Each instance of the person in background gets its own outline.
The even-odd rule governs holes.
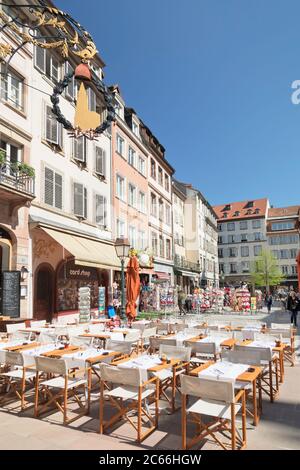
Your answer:
[[[292,326],[297,327],[297,316],[300,305],[300,301],[298,297],[297,299],[296,293],[293,291],[292,290],[289,294],[287,302],[287,310],[289,310],[291,314],[291,325],[294,325]]]
[[[268,311],[268,313],[271,313],[271,311],[273,300],[271,293],[269,292],[267,296],[266,297],[266,303]]]
[[[183,305],[186,297],[184,291],[181,289],[178,293],[178,303],[179,311],[180,315],[184,315],[185,311],[184,313]]]

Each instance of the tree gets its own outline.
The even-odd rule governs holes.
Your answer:
[[[260,287],[266,287],[268,293],[270,286],[277,285],[281,283],[285,279],[281,272],[277,263],[276,259],[273,255],[270,250],[264,249],[261,253],[258,259],[252,263],[251,271],[252,283]]]

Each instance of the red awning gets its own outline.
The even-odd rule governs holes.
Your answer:
[[[153,276],[155,276],[159,279],[164,280],[170,280],[170,275],[169,273],[159,272],[155,272],[154,271]]]

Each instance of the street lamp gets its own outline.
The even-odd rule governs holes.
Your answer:
[[[123,237],[119,238],[117,238],[115,242],[115,247],[116,253],[121,262],[121,318],[124,319],[126,314],[125,309],[125,282],[124,267],[125,261],[129,256],[130,244],[128,240]]]

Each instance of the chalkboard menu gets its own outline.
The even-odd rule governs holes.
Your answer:
[[[3,271],[1,281],[2,294],[1,305],[1,312],[2,314],[10,317],[15,318],[20,316],[20,271]]]

